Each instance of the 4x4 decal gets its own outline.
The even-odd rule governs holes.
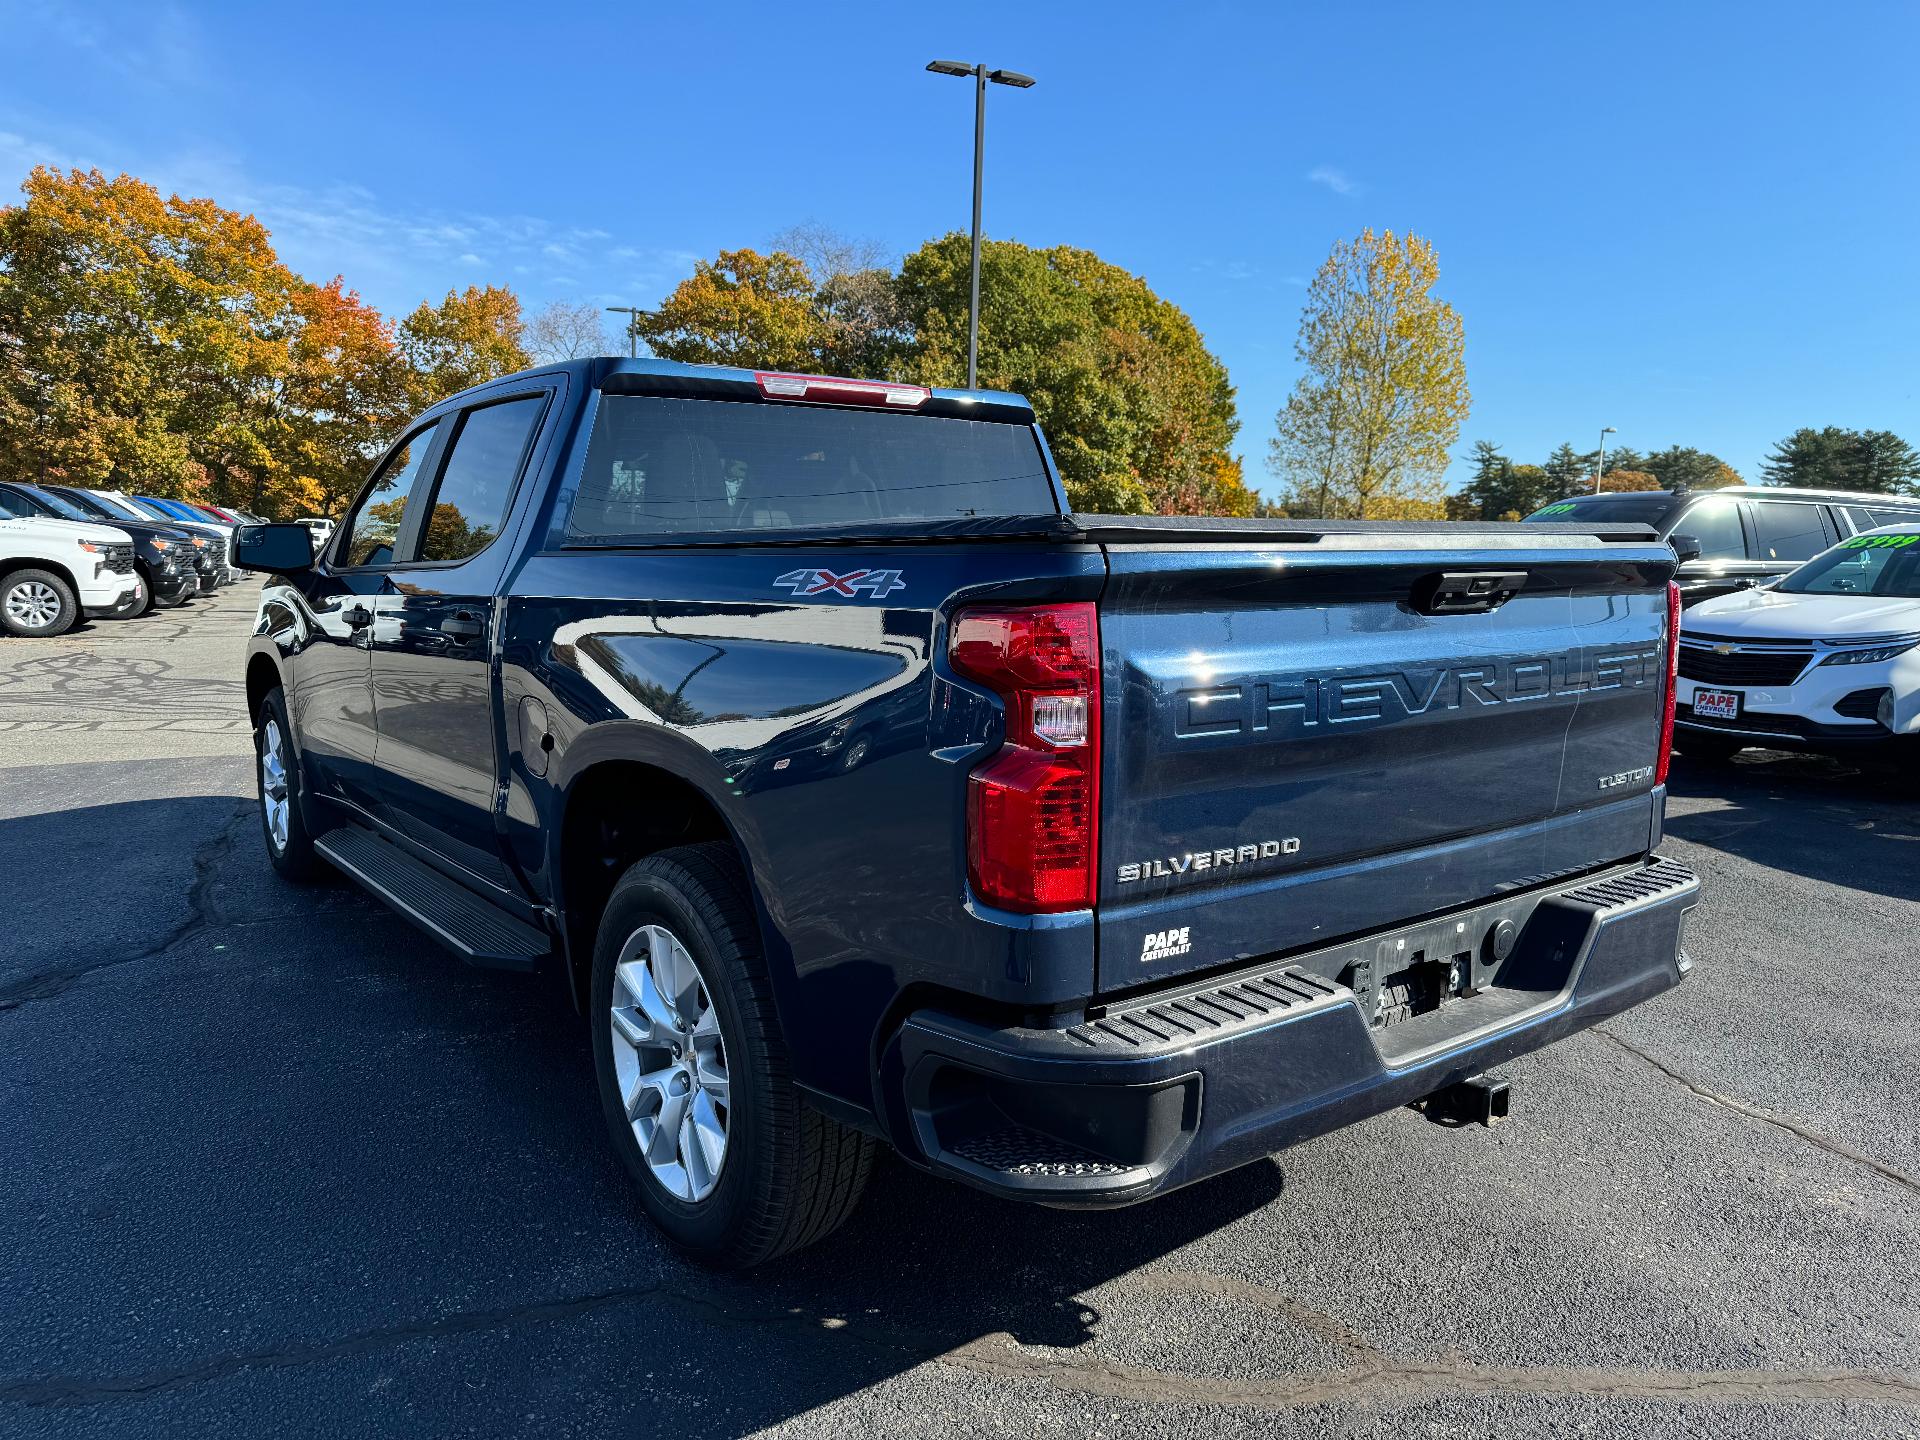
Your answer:
[[[864,569],[839,574],[823,569],[800,569],[788,572],[772,581],[773,587],[787,589],[798,596],[824,595],[839,598],[857,598],[862,593],[880,599],[906,586],[900,571],[895,569],[868,570]]]

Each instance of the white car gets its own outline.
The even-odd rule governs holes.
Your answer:
[[[0,628],[16,636],[42,637],[63,634],[85,615],[104,616],[129,605],[144,586],[136,572],[134,546],[127,532],[105,524],[46,518],[10,497],[0,496]]]
[[[1920,523],[1881,527],[1852,536],[1767,585],[1704,601],[1684,613],[1679,649],[1675,749],[1697,759],[1725,758],[1745,746],[1837,753],[1869,747],[1889,752],[1899,745],[1920,751],[1920,641]]]

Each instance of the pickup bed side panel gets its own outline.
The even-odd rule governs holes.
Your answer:
[[[1343,536],[1338,544],[1229,548],[1113,547],[1101,618],[1105,676],[1100,988],[1126,990],[1182,973],[1315,946],[1647,851],[1658,803],[1653,777],[1665,685],[1664,618],[1671,553],[1649,546],[1556,538],[1535,547],[1441,549],[1430,534],[1414,542]],[[1524,574],[1518,594],[1484,613],[1423,614],[1422,584],[1444,571]]]
[[[1098,548],[994,544],[816,547],[770,544],[637,550],[582,550],[532,556],[515,577],[504,620],[501,678],[508,753],[507,845],[540,893],[565,896],[557,845],[567,804],[594,786],[597,766],[638,761],[685,779],[706,795],[746,854],[760,908],[768,965],[798,1080],[863,1108],[871,1106],[875,1028],[903,994],[948,991],[1020,1007],[1084,998],[1094,982],[1091,914],[1038,919],[980,914],[967,898],[964,835],[966,772],[1000,739],[1001,712],[978,688],[954,683],[941,653],[950,611],[962,603],[1095,599],[1106,573]],[[839,586],[813,577],[869,576],[865,587]],[[528,715],[544,716],[551,751],[529,727]]]

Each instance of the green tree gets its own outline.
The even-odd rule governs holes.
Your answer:
[[[1590,467],[1583,465],[1583,458],[1566,442],[1562,442],[1548,457],[1542,468],[1555,498],[1575,493],[1581,486],[1582,478],[1590,480]]]
[[[1287,487],[1284,503],[1295,514],[1350,518],[1380,515],[1403,499],[1442,504],[1448,456],[1469,409],[1462,322],[1451,306],[1431,293],[1439,274],[1435,251],[1424,238],[1367,230],[1354,240],[1338,242],[1310,288],[1295,349],[1305,371],[1279,417],[1268,464]]]
[[[680,283],[657,310],[640,316],[635,328],[657,356],[678,361],[791,371],[816,371],[827,337],[827,328],[815,304],[817,286],[803,262],[780,250],[764,255],[750,249],[721,251],[714,261],[696,261],[694,274]]]
[[[1703,490],[1743,483],[1737,472],[1719,457],[1692,447],[1672,446],[1646,456],[1640,467],[1658,478],[1661,488],[1676,490]]]
[[[1762,465],[1762,476],[1766,484],[1881,493],[1915,493],[1920,476],[1920,455],[1900,437],[1888,431],[1861,431],[1829,426],[1817,430],[1803,427],[1777,443]]]
[[[1544,467],[1514,463],[1491,442],[1481,440],[1473,446],[1474,473],[1459,493],[1448,498],[1448,517],[1455,519],[1519,520],[1561,494]]]
[[[1076,510],[1115,513],[1250,513],[1256,503],[1227,452],[1238,426],[1232,384],[1188,316],[1133,275],[1084,250],[1061,246],[1040,251],[1008,240],[983,245],[979,366],[981,385],[1021,392],[1033,402]],[[899,375],[939,386],[965,384],[970,242],[957,232],[927,243],[904,260],[898,282],[902,316],[914,335]]]
[[[1601,480],[1600,489],[1602,493],[1637,491],[1650,491],[1664,488],[1657,477],[1643,470],[1631,469],[1616,469],[1610,465]]]

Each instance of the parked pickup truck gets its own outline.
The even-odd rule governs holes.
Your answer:
[[[585,1015],[611,1140],[661,1228],[710,1260],[747,1265],[820,1238],[853,1209],[879,1141],[916,1165],[1005,1196],[1068,1207],[1137,1202],[1386,1109],[1441,1098],[1498,1109],[1488,1069],[1676,985],[1696,879],[1659,847],[1674,696],[1675,554],[1642,526],[1216,521],[1072,515],[1030,406],[1014,395],[604,358],[527,371],[431,408],[392,446],[323,550],[303,524],[242,527],[236,562],[269,573],[245,667],[267,853],[294,880],[330,863],[473,963],[556,971]]]
[[[132,609],[145,588],[136,571],[135,546],[128,532],[106,524],[49,518],[28,497],[0,489],[0,630],[21,637],[51,637],[65,633],[84,617],[104,617]]]

